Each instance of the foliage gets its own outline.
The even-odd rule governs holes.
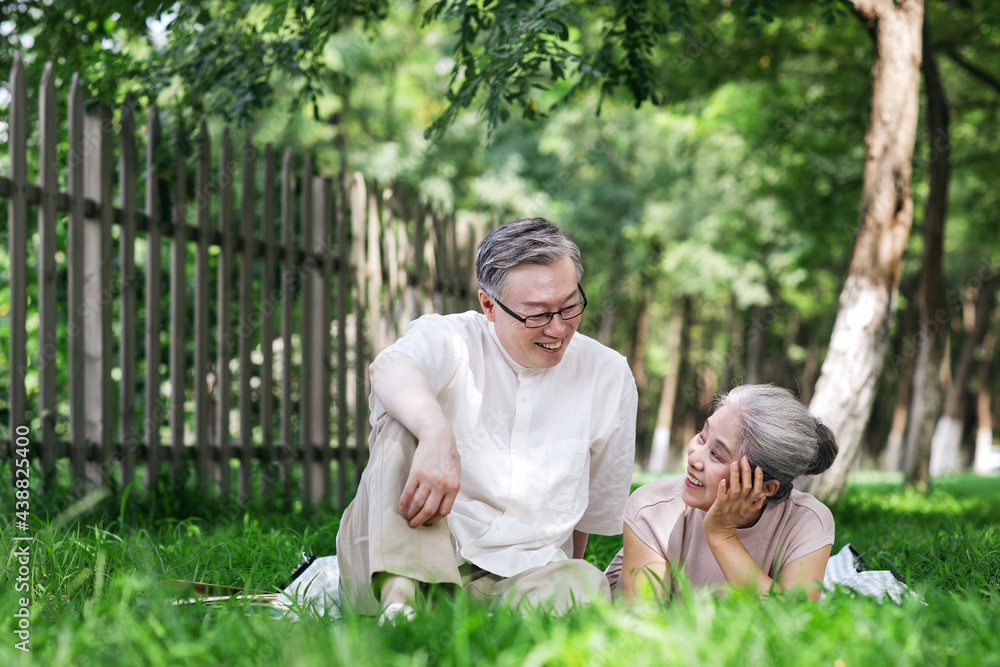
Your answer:
[[[192,495],[171,500],[169,512],[141,503],[102,502],[88,512],[67,511],[65,497],[40,497],[32,519],[31,654],[16,650],[11,639],[18,607],[11,556],[0,578],[0,628],[9,639],[0,646],[3,664],[155,665],[202,664],[542,665],[685,664],[709,665],[896,664],[994,665],[1000,648],[999,580],[1000,514],[998,480],[964,476],[947,479],[930,498],[900,490],[894,480],[855,482],[833,510],[838,534],[835,551],[849,541],[863,553],[872,569],[899,569],[927,604],[914,601],[901,606],[837,593],[816,604],[798,599],[759,601],[739,594],[723,599],[690,589],[675,603],[590,608],[558,619],[537,611],[523,617],[502,611],[493,614],[462,596],[440,596],[420,607],[415,623],[379,628],[374,620],[349,615],[342,621],[311,619],[293,623],[235,601],[220,607],[174,606],[171,591],[157,582],[178,578],[273,591],[284,582],[303,553],[331,554],[339,516],[333,513],[281,513],[255,506],[221,506]],[[592,540],[588,555],[602,565],[609,559],[608,541]],[[14,552],[14,527],[6,526],[0,539],[5,554]]]
[[[871,39],[863,24],[844,11],[849,3],[671,1],[461,3],[309,2],[302,0],[214,0],[176,3],[66,0],[61,2],[1,3],[0,66],[9,64],[13,50],[23,51],[34,83],[45,60],[52,60],[61,92],[73,71],[81,72],[89,100],[146,107],[159,102],[171,132],[201,114],[210,114],[213,137],[227,122],[282,151],[310,152],[323,175],[358,169],[384,184],[419,191],[424,206],[486,211],[493,223],[527,215],[547,215],[568,229],[583,248],[592,307],[582,326],[592,336],[610,322],[609,342],[649,377],[644,403],[657,406],[661,380],[672,354],[663,337],[676,297],[689,298],[693,314],[677,414],[703,414],[704,397],[748,375],[750,338],[763,335],[760,378],[806,392],[823,357],[855,236],[870,93]],[[988,67],[1000,50],[997,9],[988,2],[927,3],[928,15],[952,109],[952,179],[945,266],[957,355],[962,295],[1000,266],[994,211],[999,204],[994,165],[1000,152],[996,76]],[[871,457],[879,455],[896,401],[899,363],[888,363],[868,439]],[[934,140],[920,131],[914,167],[915,225],[919,225]],[[903,284],[912,284],[919,269],[920,233],[913,233],[906,259]],[[896,329],[894,360],[917,348]],[[34,304],[37,280],[35,253],[29,253],[29,299]],[[29,322],[29,359],[38,358],[37,324]],[[8,291],[0,280],[0,331],[6,323]],[[636,349],[642,321],[650,333],[644,353]],[[0,274],[6,276],[6,243],[1,243]],[[642,418],[647,431],[657,417],[651,408]],[[0,400],[6,395],[6,373],[0,373]],[[38,383],[29,373],[29,405]]]
[[[56,79],[66,81],[74,70],[87,72],[89,100],[115,106],[130,100],[145,107],[161,100],[163,92],[176,89],[168,106],[244,123],[273,101],[276,86],[293,79],[301,82],[301,99],[314,103],[324,66],[322,52],[332,35],[358,21],[366,27],[387,17],[387,2],[334,2],[318,6],[304,0],[217,0],[171,3],[155,0],[124,2],[120,0],[62,0],[58,2],[32,2],[25,12],[23,1],[2,3],[0,10],[4,17],[8,40],[0,49],[0,64],[9,68],[15,50],[25,50],[30,65],[37,69],[48,60],[56,62]]]

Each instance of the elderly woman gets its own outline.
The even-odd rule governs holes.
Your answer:
[[[834,521],[828,508],[811,495],[791,489],[793,479],[826,471],[839,451],[833,433],[816,419],[788,390],[771,385],[744,385],[717,398],[714,412],[688,446],[686,475],[649,484],[632,493],[625,510],[624,546],[606,571],[612,589],[628,599],[638,597],[646,586],[669,597],[672,574],[683,570],[692,586],[728,586],[756,592],[805,588],[812,599],[817,599],[834,539]]]

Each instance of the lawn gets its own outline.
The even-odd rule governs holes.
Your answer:
[[[837,521],[836,552],[849,541],[862,552],[870,568],[899,570],[923,600],[899,605],[836,593],[817,603],[794,599],[757,599],[737,593],[722,599],[695,590],[670,604],[594,607],[557,619],[538,613],[523,617],[502,612],[491,615],[463,597],[440,598],[421,608],[414,623],[382,628],[371,618],[289,620],[275,617],[269,610],[233,602],[214,607],[172,604],[174,593],[161,585],[164,580],[181,579],[273,591],[286,581],[303,554],[334,554],[338,515],[332,512],[280,511],[219,505],[190,494],[153,505],[107,498],[90,508],[68,508],[56,498],[33,498],[28,581],[18,582],[25,535],[12,520],[0,535],[7,563],[0,576],[0,665],[30,665],[455,665],[1000,665],[1000,479],[962,475],[941,479],[930,496],[902,490],[894,479],[854,480],[844,498],[831,507]],[[587,557],[603,566],[617,550],[621,538],[592,538]],[[30,631],[30,653],[18,650],[18,628],[26,622]],[[29,619],[19,618],[24,585],[30,586]],[[1,501],[9,518],[14,516],[10,498]]]

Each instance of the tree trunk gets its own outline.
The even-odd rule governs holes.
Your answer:
[[[885,471],[896,471],[903,470],[903,447],[911,402],[915,360],[918,349],[914,342],[914,333],[919,315],[913,308],[909,308],[901,314],[899,341],[896,354],[892,355],[889,363],[897,374],[897,400],[886,442],[882,466]],[[915,290],[916,280],[910,280],[900,285],[900,291],[906,298],[906,303],[917,304],[917,297]]]
[[[771,308],[767,306],[756,306],[752,308],[751,326],[746,336],[745,347],[747,351],[745,384],[757,384],[761,382],[761,368],[763,361],[768,330],[771,320]]]
[[[800,319],[798,311],[785,307],[783,311],[786,315],[785,339],[781,355],[777,360],[773,375],[782,386],[794,386],[797,375],[796,371],[800,362],[794,358],[793,348],[797,347],[800,330]]]
[[[621,244],[615,244],[610,265],[611,274],[603,301],[599,330],[596,339],[605,346],[612,347],[612,333],[617,311],[618,296],[622,277],[620,269],[623,263]]]
[[[983,343],[983,353],[979,376],[979,382],[977,402],[977,411],[978,423],[975,446],[974,471],[980,475],[990,474],[995,468],[1000,467],[1000,453],[996,453],[993,443],[993,428],[989,379],[989,371],[991,363],[994,339],[992,335],[988,335]]]
[[[677,391],[681,359],[685,351],[681,346],[682,333],[685,325],[685,310],[682,303],[675,301],[665,342],[669,356],[668,367],[664,379],[660,400],[656,425],[653,435],[648,467],[649,472],[658,474],[664,472],[667,468],[669,458],[670,438],[673,421],[673,414]]]
[[[646,399],[648,384],[648,376],[646,370],[646,351],[650,322],[650,309],[656,297],[658,268],[650,268],[644,276],[643,286],[640,292],[639,309],[635,326],[630,365],[637,386],[638,394],[636,440],[637,444],[636,459],[640,461],[646,459],[645,445],[648,441],[648,434],[646,430],[648,405]],[[647,267],[658,267],[663,248],[662,242],[654,239],[649,256]]]
[[[921,324],[920,352],[914,375],[914,389],[906,447],[913,457],[906,469],[906,483],[925,491],[931,487],[931,442],[944,397],[941,379],[941,370],[947,348],[949,315],[945,297],[943,269],[943,236],[947,215],[947,205],[950,174],[950,132],[948,102],[934,54],[928,26],[925,18],[923,28],[923,57],[922,68],[926,90],[929,143],[929,190],[924,223],[924,243],[922,271],[922,297],[920,301]]]
[[[648,287],[641,292],[633,341],[630,363],[638,392],[636,435],[637,448],[636,459],[640,461],[644,459],[644,446],[646,441],[645,418],[647,404],[645,397],[648,384],[645,359],[650,317],[649,313],[654,293],[652,289]]]
[[[804,487],[821,498],[832,499],[840,495],[860,450],[861,438],[871,412],[876,385],[883,366],[889,326],[896,308],[896,293],[902,266],[902,258],[912,222],[910,179],[917,118],[923,3],[916,0],[855,0],[854,9],[871,28],[875,42],[871,120],[866,133],[866,151],[862,198],[858,221],[858,234],[847,280],[844,285],[828,351],[809,409],[835,432],[840,445],[840,455],[828,472],[807,481]]]
[[[696,379],[685,386],[686,379],[693,377],[690,353],[686,353],[679,356],[678,377],[678,396],[675,402],[672,433],[672,441],[680,443],[687,443],[692,436],[698,410],[696,403]],[[680,349],[688,352],[692,349],[691,332],[695,322],[692,296],[684,296],[681,301],[683,310],[683,323],[680,344]]]
[[[733,387],[737,366],[738,351],[742,349],[742,340],[739,338],[740,334],[737,323],[738,317],[738,308],[735,295],[731,294],[729,307],[726,314],[725,330],[729,343],[724,365],[722,378],[723,386],[728,387]]]
[[[819,348],[815,341],[811,340],[808,345],[807,354],[802,374],[801,391],[800,399],[804,404],[808,405],[811,399],[814,384],[819,364]]]
[[[1000,282],[1000,274],[992,274],[981,285],[975,301],[975,312],[973,326],[966,336],[955,367],[950,387],[945,402],[943,413],[937,423],[932,442],[932,460],[936,462],[932,474],[943,472],[948,468],[947,463],[956,461],[962,440],[964,418],[962,403],[976,348],[984,340],[992,315],[997,287]]]

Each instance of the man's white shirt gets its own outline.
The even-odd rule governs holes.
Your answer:
[[[403,352],[420,365],[454,430],[461,460],[461,487],[448,520],[459,558],[505,578],[571,556],[573,529],[592,534],[619,534],[633,470],[637,397],[636,385],[624,356],[579,333],[574,335],[559,364],[548,369],[528,369],[516,363],[503,348],[492,325],[483,314],[472,311],[454,315],[426,315],[411,323],[406,335],[381,353]],[[387,416],[383,407],[372,393],[371,412],[373,424]]]

